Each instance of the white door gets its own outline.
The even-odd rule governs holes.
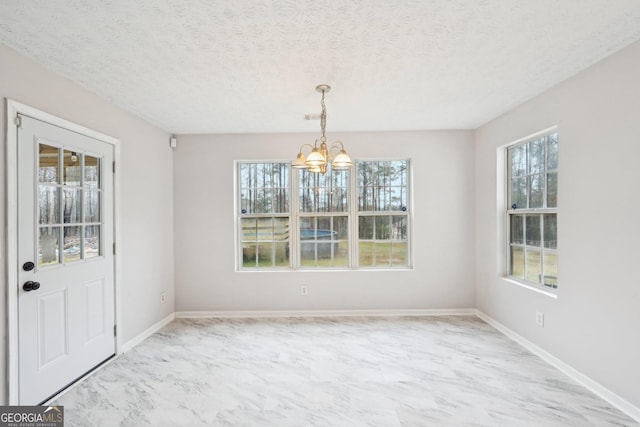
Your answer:
[[[18,279],[19,403],[23,405],[40,404],[115,353],[114,320],[113,189],[113,145],[25,116],[20,116],[21,124],[18,129]]]

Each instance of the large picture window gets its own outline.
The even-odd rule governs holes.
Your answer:
[[[507,208],[508,230],[508,276],[538,286],[554,290],[558,287],[557,215],[558,191],[558,134],[556,131],[531,138],[507,148],[507,168],[508,204]]]
[[[287,162],[237,162],[239,244],[241,255],[240,269],[246,270],[293,269],[341,269],[410,268],[409,233],[410,222],[409,197],[409,160],[386,161],[357,161],[353,169],[333,171],[329,168],[325,174],[312,173],[306,170],[293,170]]]

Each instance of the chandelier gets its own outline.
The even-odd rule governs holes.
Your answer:
[[[315,145],[305,144],[301,146],[296,159],[292,161],[292,167],[298,169],[306,169],[310,172],[324,174],[330,162],[332,170],[343,170],[348,169],[354,164],[345,151],[343,143],[339,141],[332,142],[329,148],[326,142],[326,116],[325,93],[331,91],[331,86],[324,84],[316,86],[316,90],[322,94],[321,101],[322,110],[320,119],[321,129],[321,137],[315,141]],[[306,146],[312,149],[306,158],[302,151]]]

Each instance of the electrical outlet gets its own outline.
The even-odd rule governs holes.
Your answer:
[[[160,301],[163,305],[166,301],[166,293],[164,292],[163,291],[160,295]]]
[[[544,327],[544,314],[541,312],[536,312],[536,324],[541,327]]]
[[[300,288],[300,295],[303,296],[307,296],[308,294],[308,286],[306,285],[301,285]]]

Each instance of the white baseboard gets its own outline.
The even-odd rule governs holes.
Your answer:
[[[123,344],[122,349],[122,353],[126,352],[130,350],[155,333],[174,320],[176,316],[176,313],[173,313],[148,328],[130,340]]]
[[[640,423],[640,408],[639,408],[595,381],[546,351],[489,316],[476,309],[478,317],[505,335],[550,364],[578,383],[623,412]]]
[[[291,311],[287,310],[265,311],[179,311],[175,313],[175,318],[262,318],[269,317],[278,318],[301,317],[338,317],[395,316],[476,316],[477,309],[408,309],[390,310],[380,309],[378,310],[313,310]]]

